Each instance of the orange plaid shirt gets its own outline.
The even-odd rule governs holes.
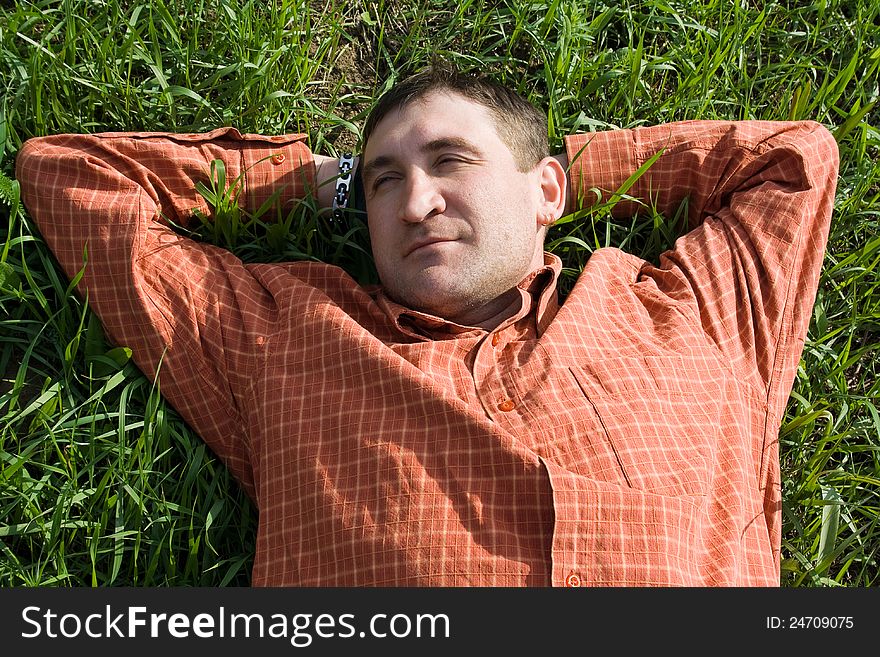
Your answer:
[[[811,315],[832,209],[838,158],[834,139],[816,123],[690,122],[567,137],[573,199],[595,200],[593,188],[613,192],[646,160],[662,149],[664,154],[628,192],[672,213],[687,194],[692,229],[654,265],[612,247],[595,251],[563,305],[555,297],[561,262],[553,255],[521,285],[522,310],[491,332],[455,324],[398,306],[377,289],[361,287],[339,268],[316,263],[244,264],[228,252],[173,233],[162,217],[187,223],[194,207],[209,210],[194,188],[215,157],[224,160],[229,181],[244,172],[240,203],[257,208],[279,187],[287,204],[314,185],[315,165],[302,135],[265,137],[224,129],[201,135],[135,134],[62,135],[28,140],[16,161],[24,202],[69,276],[81,270],[86,243],[89,260],[80,286],[114,342],[132,347],[137,365],[151,378],[158,369],[163,394],[235,474],[260,508],[253,585],[779,585],[781,502],[777,436]],[[628,201],[616,209],[629,217],[636,207]]]

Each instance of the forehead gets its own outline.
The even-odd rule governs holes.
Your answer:
[[[443,90],[429,93],[389,112],[376,126],[370,136],[365,152],[367,157],[383,154],[388,150],[397,150],[408,147],[416,148],[419,144],[443,138],[459,137],[484,148],[491,148],[504,145],[497,133],[495,119],[488,108],[455,92]]]

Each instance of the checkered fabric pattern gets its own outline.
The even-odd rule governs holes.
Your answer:
[[[318,263],[244,264],[227,251],[188,240],[168,226],[191,221],[193,207],[209,211],[193,184],[206,179],[211,159],[223,159],[229,181],[243,174],[238,202],[253,209],[281,189],[280,203],[295,203],[315,181],[315,167],[303,135],[265,137],[224,129],[204,134],[125,133],[51,136],[27,141],[17,159],[17,174],[26,206],[69,277],[86,265],[80,286],[114,342],[132,347],[136,363],[150,378],[158,373],[163,394],[235,474],[260,509],[253,584],[314,586],[779,585],[781,506],[777,435],[812,311],[831,215],[838,161],[835,141],[816,123],[690,122],[572,136],[566,139],[573,203],[589,204],[616,191],[638,167],[661,150],[663,154],[627,193],[671,214],[686,195],[691,229],[655,265],[611,247],[594,252],[564,304],[557,303],[556,283],[562,265],[554,255],[520,285],[522,309],[492,332],[450,323],[394,304],[377,288],[362,288],[340,269]],[[615,208],[625,218],[638,208],[626,200]]]

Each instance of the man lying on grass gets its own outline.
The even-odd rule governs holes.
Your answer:
[[[211,210],[195,188],[215,158],[224,161],[228,179],[244,174],[237,202],[252,210],[278,192],[286,207],[316,188],[323,206],[357,204],[335,159],[311,155],[303,135],[265,137],[224,129],[205,134],[122,133],[54,136],[27,141],[17,160],[24,203],[70,277],[87,261],[80,286],[115,342],[132,348],[137,365],[150,377],[157,372],[164,395],[236,475],[260,509],[253,585],[494,585],[779,585],[781,507],[777,434],[803,346],[828,233],[838,162],[836,144],[827,130],[812,122],[690,122],[566,137],[564,155],[548,153],[546,117],[520,96],[487,80],[434,68],[403,81],[381,98],[367,122],[358,166],[380,287],[361,287],[341,269],[320,263],[245,264],[227,251],[183,237],[169,227]],[[687,196],[690,230],[654,265],[612,247],[595,251],[563,305],[556,300],[561,261],[542,249],[548,225],[614,191],[651,159],[655,160],[628,192],[671,214]],[[625,219],[638,210],[636,203],[620,202],[614,212]]]

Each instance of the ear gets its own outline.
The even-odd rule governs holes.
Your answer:
[[[538,226],[550,226],[564,214],[567,195],[567,174],[557,158],[551,156],[545,158],[537,165],[541,188],[537,217]]]

